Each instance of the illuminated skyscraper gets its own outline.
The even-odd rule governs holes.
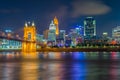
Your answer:
[[[113,28],[112,33],[112,38],[119,42],[120,44],[120,26]]]
[[[92,38],[92,37],[96,36],[96,22],[94,18],[92,17],[87,17],[84,21],[84,36],[88,38]]]
[[[59,28],[58,26],[59,24],[58,20],[55,15],[54,22],[54,23],[56,27],[56,36],[60,35],[59,34]]]
[[[65,30],[60,30],[60,31],[57,41],[58,39],[58,44],[59,42],[61,47],[62,46],[65,44]]]
[[[56,27],[54,23],[53,22],[52,20],[49,27],[48,37],[48,41],[56,42]]]
[[[65,42],[65,30],[60,30],[59,38],[60,40],[64,40]]]
[[[48,29],[44,31],[43,30],[44,39],[48,39],[48,34],[49,30]]]

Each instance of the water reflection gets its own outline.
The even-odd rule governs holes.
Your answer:
[[[49,52],[48,55],[49,59],[61,59],[61,57],[62,57],[60,52],[55,52],[57,53],[51,52]]]
[[[39,75],[38,77],[39,74],[38,73],[38,67],[39,67],[37,62],[22,62],[21,65],[20,76],[20,80],[38,80]]]
[[[20,80],[37,80],[38,78],[38,70],[39,64],[37,60],[38,60],[38,57],[37,52],[22,52],[22,58],[21,65],[20,76]],[[26,59],[33,59],[31,61],[27,61]],[[34,58],[35,61],[33,61]]]
[[[87,72],[86,63],[82,62],[71,62],[73,63],[68,63],[64,64],[65,70],[64,76],[62,77],[65,77],[61,80],[86,80]]]
[[[38,59],[38,53],[36,52],[23,52],[21,53],[22,57],[23,58],[34,59]]]
[[[72,58],[75,60],[85,60],[85,58],[86,54],[83,52],[76,52],[72,53]]]
[[[0,64],[0,80],[18,80],[19,78],[19,72],[16,71],[19,71],[19,66],[18,68],[19,64],[15,63],[3,63],[5,64]]]
[[[28,52],[30,53],[22,52],[1,52],[0,55],[0,80],[119,80],[120,70],[120,53],[118,52],[109,52],[111,53],[105,52],[88,52],[90,53],[82,52],[69,52],[71,53],[65,52],[67,53],[63,52],[39,52],[41,53],[35,52]]]
[[[16,59],[21,57],[21,56],[20,52],[1,52],[0,55],[0,60],[3,60],[1,59],[6,60],[11,60]]]
[[[118,56],[117,52],[111,52],[111,60],[116,60]]]

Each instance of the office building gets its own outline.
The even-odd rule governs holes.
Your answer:
[[[87,17],[84,21],[84,36],[87,38],[91,38],[95,36],[96,36],[96,22],[94,18],[92,17]]]
[[[56,27],[53,21],[52,20],[49,27],[48,36],[48,41],[52,42],[56,42]]]
[[[112,38],[118,42],[120,43],[120,26],[113,28],[112,33]]]

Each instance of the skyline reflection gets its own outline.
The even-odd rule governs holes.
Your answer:
[[[120,72],[119,74],[120,68],[119,69],[120,64],[117,62],[120,62],[119,56],[120,56],[119,52],[115,53],[116,52],[109,52],[111,53],[105,52],[92,52],[88,53],[84,52],[72,52],[68,53],[62,52],[44,52],[46,53],[40,52],[32,52],[28,53],[18,52],[4,52],[0,54],[0,80],[116,80],[114,79],[118,80],[119,78]]]

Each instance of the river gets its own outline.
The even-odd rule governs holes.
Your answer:
[[[120,52],[33,52],[29,53],[15,52],[0,52],[0,80],[120,80]]]

